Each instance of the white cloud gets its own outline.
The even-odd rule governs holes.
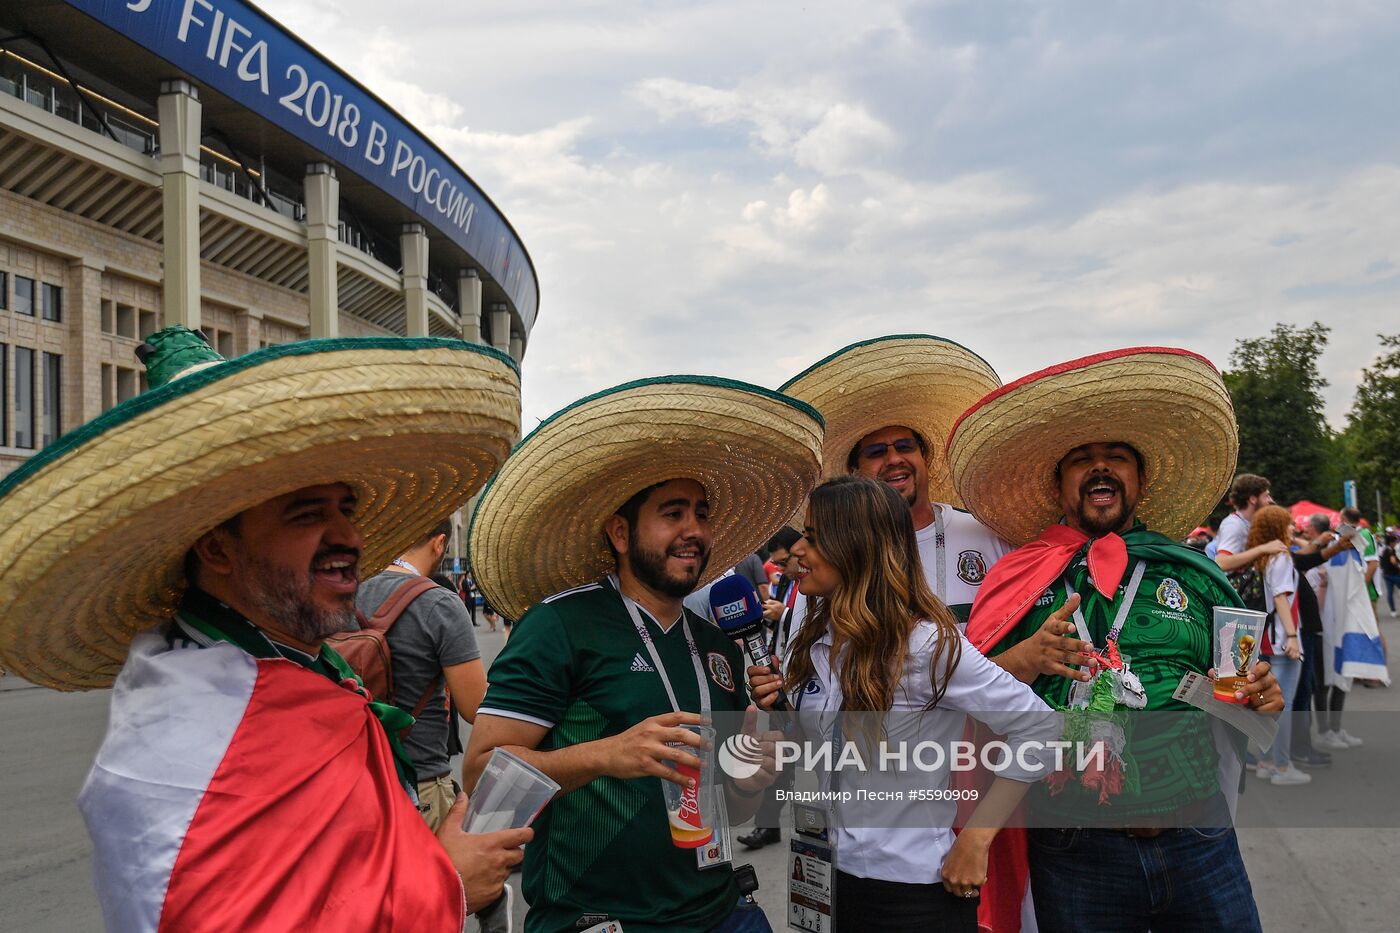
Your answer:
[[[364,0],[264,0],[268,9],[403,112],[474,177],[519,229],[541,275],[542,306],[524,369],[527,424],[584,394],[640,375],[700,370],[775,385],[835,347],[882,332],[931,331],[962,341],[988,357],[1009,380],[1046,364],[1112,346],[1181,343],[1225,364],[1235,338],[1265,333],[1276,321],[1331,323],[1329,414],[1339,424],[1376,329],[1395,329],[1400,197],[1400,100],[1387,91],[1399,80],[1400,11],[1378,0],[1345,0],[1345,7],[1291,0],[1285,10],[1262,0],[1186,6],[995,5],[975,0],[849,4],[786,0],[759,6],[728,0],[657,5],[635,0],[488,0],[466,7],[402,0],[391,8]]]

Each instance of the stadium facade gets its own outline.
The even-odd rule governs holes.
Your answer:
[[[312,337],[375,335],[448,336],[488,343],[522,360],[538,308],[538,284],[530,257],[504,215],[454,162],[377,97],[251,4],[235,0],[0,0],[0,413],[0,477],[64,433],[144,389],[144,375],[133,352],[144,336],[170,323],[198,327],[227,358],[266,346]]]

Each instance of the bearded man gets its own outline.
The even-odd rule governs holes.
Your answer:
[[[36,683],[64,690],[113,686],[108,730],[78,801],[92,841],[96,893],[108,929],[130,931],[403,930],[460,933],[467,913],[497,898],[530,830],[470,835],[460,829],[465,799],[435,838],[416,811],[413,770],[398,738],[414,719],[368,695],[360,679],[324,640],[357,625],[353,601],[362,569],[377,570],[410,544],[418,529],[470,499],[504,458],[519,425],[519,370],[505,354],[456,340],[381,338],[316,340],[271,347],[225,362],[197,332],[174,326],[152,335],[139,351],[152,388],[66,436],[0,484],[0,663]],[[102,586],[72,587],[73,566],[87,567]]]
[[[1025,377],[987,396],[960,418],[948,446],[956,484],[975,515],[1018,547],[992,570],[972,610],[968,639],[1057,708],[1092,710],[1108,738],[1104,768],[1063,773],[1027,798],[1030,804],[1029,871],[1039,929],[1048,933],[1166,929],[1259,930],[1259,919],[1231,820],[1242,742],[1213,731],[1206,716],[1179,697],[1177,689],[1212,670],[1212,607],[1240,604],[1217,564],[1179,541],[1220,500],[1239,447],[1233,409],[1220,375],[1203,356],[1170,348],[1135,348],[1074,360]],[[1282,710],[1282,696],[1265,662],[1255,665],[1235,699],[1261,713]]]
[[[477,505],[469,540],[478,582],[486,598],[520,623],[492,667],[465,758],[463,784],[471,787],[495,748],[505,748],[546,773],[563,788],[534,822],[538,841],[527,850],[523,880],[529,933],[624,929],[630,933],[692,933],[768,929],[756,904],[741,897],[729,859],[727,810],[735,822],[748,818],[773,780],[771,735],[756,773],[740,779],[727,777],[712,790],[718,816],[709,842],[672,836],[661,782],[690,786],[680,767],[697,768],[700,736],[686,727],[713,722],[716,746],[743,728],[751,734],[756,710],[747,706],[741,652],[719,627],[683,607],[684,596],[758,547],[793,514],[816,482],[822,421],[807,405],[757,387],[715,378],[667,377],[625,385],[588,397],[547,420],[518,446]]]

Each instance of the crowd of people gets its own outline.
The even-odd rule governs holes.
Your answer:
[[[0,561],[0,657],[9,670],[63,690],[113,685],[110,726],[79,800],[94,846],[94,882],[110,929],[427,930],[498,929],[510,873],[521,867],[527,931],[749,933],[771,929],[730,846],[730,828],[757,817],[743,844],[759,848],[779,836],[775,788],[792,786],[776,748],[797,735],[823,746],[896,740],[909,721],[939,744],[1001,736],[1015,762],[990,773],[930,772],[924,785],[943,792],[970,781],[962,810],[948,797],[894,804],[879,827],[838,806],[802,817],[820,830],[828,882],[796,881],[834,931],[1261,929],[1232,822],[1244,762],[1244,738],[1181,694],[1193,677],[1213,675],[1212,608],[1257,606],[1268,615],[1262,656],[1243,675],[1232,700],[1251,717],[1313,706],[1317,734],[1284,728],[1253,767],[1276,785],[1298,784],[1328,753],[1361,744],[1342,727],[1342,699],[1352,679],[1389,683],[1377,623],[1353,613],[1376,573],[1396,587],[1394,538],[1377,548],[1344,511],[1339,528],[1296,527],[1259,477],[1235,476],[1238,428],[1220,373],[1189,350],[1136,347],[1059,363],[1004,386],[985,360],[954,342],[914,334],[861,341],[822,360],[775,390],[715,377],[658,376],[589,395],[546,420],[519,444],[518,370],[505,354],[459,341],[313,340],[224,362],[197,333],[167,327],[142,348],[152,387],[0,482],[0,521],[12,543]],[[561,788],[527,828],[464,832],[466,795],[498,748],[535,767]],[[707,798],[714,838],[695,847],[676,843],[665,781],[694,795],[708,756],[702,725],[757,752],[742,773],[717,769]],[[749,579],[768,626],[769,664],[746,654],[718,625],[704,586],[731,574]],[[468,535],[471,584],[434,585],[452,530],[443,518],[480,491]],[[475,641],[475,591],[514,631],[488,671]],[[1080,729],[1110,752],[1097,766],[1052,764],[1043,749]],[[108,587],[76,591],[51,572],[77,559],[101,562]],[[1233,505],[1208,555],[1185,543],[1227,490]],[[473,724],[459,776],[450,772],[459,715]],[[823,792],[879,778],[820,773]],[[1136,712],[1171,715],[1135,728]]]
[[[1385,581],[1395,560],[1396,532],[1388,527],[1379,543],[1359,509],[1349,506],[1334,514],[1320,512],[1299,516],[1274,502],[1268,478],[1242,473],[1234,478],[1228,497],[1233,510],[1221,522],[1217,533],[1204,525],[1193,530],[1185,543],[1202,550],[1225,569],[1246,606],[1267,613],[1264,652],[1279,680],[1290,715],[1269,754],[1252,759],[1257,777],[1285,787],[1310,783],[1312,770],[1333,766],[1333,754],[1363,745],[1363,740],[1347,731],[1342,723],[1345,698],[1355,682],[1365,687],[1388,686],[1377,581]]]

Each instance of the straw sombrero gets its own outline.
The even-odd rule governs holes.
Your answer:
[[[1152,530],[1178,540],[1210,513],[1229,485],[1236,463],[1239,435],[1231,401],[1218,370],[1203,356],[1177,348],[1137,347],[1088,356],[1033,373],[987,395],[960,417],[946,448],[958,491],[974,516],[1016,546],[1035,538],[1062,516],[1054,476],[1056,463],[1071,449],[1087,443],[1119,441],[1131,444],[1144,458],[1145,481],[1136,513]]]
[[[781,386],[780,391],[815,406],[827,423],[822,455],[824,477],[845,475],[850,452],[864,435],[896,424],[919,432],[928,444],[929,499],[961,506],[941,453],[955,419],[971,404],[1001,384],[993,368],[978,355],[951,341],[929,335],[895,335],[859,342],[835,352]]]
[[[603,522],[637,492],[659,482],[685,477],[700,482],[708,492],[713,548],[702,585],[753,552],[794,513],[818,480],[822,433],[822,418],[808,405],[767,389],[726,379],[694,376],[668,376],[627,383],[585,398],[552,415],[520,443],[481,495],[469,533],[469,548],[476,581],[487,603],[517,620],[532,604],[550,595],[594,581],[615,567],[602,533]]]
[[[467,501],[505,457],[519,426],[519,378],[516,364],[498,351],[456,340],[425,338],[369,338],[312,340],[266,348],[225,363],[190,330],[171,328],[149,338],[156,352],[146,360],[153,389],[123,403],[53,444],[0,483],[0,665],[38,684],[63,689],[97,688],[112,683],[134,634],[171,616],[184,586],[182,563],[186,551],[203,533],[256,504],[308,485],[345,481],[358,492],[356,523],[367,541],[360,564],[362,578],[382,567],[432,524]]]

